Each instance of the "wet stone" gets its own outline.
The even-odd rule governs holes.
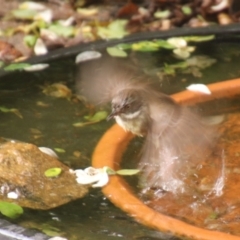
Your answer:
[[[81,185],[76,182],[76,175],[72,173],[71,169],[62,163],[57,159],[42,152],[35,145],[26,143],[9,141],[0,141],[0,200],[3,201],[13,202],[23,207],[26,207],[34,209],[48,209],[56,207],[82,197],[88,192],[88,186]],[[59,176],[50,178],[45,176],[44,172],[51,168],[61,168],[61,173]]]

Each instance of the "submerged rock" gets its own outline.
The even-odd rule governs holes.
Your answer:
[[[0,200],[3,201],[13,202],[23,207],[26,207],[34,209],[50,209],[82,197],[88,192],[88,186],[78,184],[76,180],[76,176],[71,169],[62,163],[57,159],[42,152],[35,145],[26,143],[11,141],[0,141]],[[44,173],[51,168],[61,168],[61,174],[56,177],[46,177]]]

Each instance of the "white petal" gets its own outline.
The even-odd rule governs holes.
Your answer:
[[[42,10],[47,9],[45,8],[47,7],[42,4],[31,1],[27,1],[19,5],[20,10],[21,9],[25,9],[38,10]]]
[[[75,173],[77,177],[76,180],[79,184],[89,184],[96,183],[91,186],[93,187],[101,187],[107,184],[109,178],[107,172],[107,167],[105,167],[97,169],[92,167],[89,167],[83,170],[81,169],[75,170]]]
[[[8,198],[13,199],[17,199],[18,198],[18,194],[15,192],[9,192],[7,195]]]
[[[190,54],[185,48],[181,49],[183,48],[176,48],[178,49],[174,49],[173,52],[176,56],[182,59],[185,59],[189,57],[190,55]]]
[[[109,177],[107,173],[102,173],[100,180],[95,184],[92,185],[93,188],[100,187],[101,187],[105,186],[108,182],[109,181]]]
[[[45,38],[53,41],[56,41],[59,37],[56,33],[48,29],[41,29],[40,31],[40,35],[44,40]]]
[[[187,90],[196,92],[200,92],[205,94],[209,94],[210,96],[211,92],[210,90],[206,85],[202,84],[192,84],[187,87],[186,88]]]
[[[31,72],[43,70],[49,67],[49,64],[35,64],[24,68],[25,71]]]
[[[229,7],[230,3],[229,4],[229,0],[221,0],[217,5],[211,6],[211,10],[215,12],[220,11],[228,7]]]
[[[64,20],[59,20],[58,22],[63,26],[70,26],[74,23],[75,19],[74,16],[69,17],[68,19]]]
[[[42,20],[48,23],[51,23],[53,15],[52,10],[50,9],[45,9],[47,10],[38,13],[34,18],[34,20]]]
[[[167,42],[172,45],[176,47],[176,48],[180,48],[185,47],[187,46],[187,42],[186,40],[182,38],[174,37],[175,38],[171,38],[167,39]]]
[[[38,38],[35,44],[34,49],[34,53],[37,55],[42,55],[47,53],[48,51],[43,41],[41,40],[43,39]]]
[[[52,157],[58,158],[57,154],[51,149],[46,147],[38,147],[39,150],[44,153]]]
[[[78,63],[94,59],[97,59],[101,57],[103,55],[99,52],[95,51],[86,51],[84,52],[83,52],[77,55],[75,61],[76,64],[78,64]]]

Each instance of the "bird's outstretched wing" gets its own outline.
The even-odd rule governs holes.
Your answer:
[[[186,190],[186,187],[184,183],[192,168],[196,168],[198,164],[209,156],[214,144],[216,136],[215,130],[211,127],[204,123],[203,119],[197,114],[186,107],[180,106],[176,104],[168,102],[166,107],[163,103],[152,105],[154,113],[152,117],[151,130],[150,128],[142,151],[142,155],[139,166],[143,171],[143,177],[146,181],[146,187],[155,188],[161,188],[167,191],[175,192],[182,192]]]
[[[81,64],[79,67],[79,72],[78,77],[76,83],[76,87],[80,94],[84,96],[88,101],[96,105],[101,105],[111,101],[119,92],[125,89],[144,89],[148,84],[146,79],[142,80],[141,74],[137,73],[131,67],[127,66],[120,61],[109,59],[101,59]]]

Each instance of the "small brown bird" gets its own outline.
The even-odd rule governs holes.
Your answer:
[[[114,118],[122,128],[146,139],[142,151],[139,167],[142,171],[142,177],[145,181],[145,188],[158,188],[176,193],[185,191],[184,181],[190,170],[198,165],[200,161],[209,154],[209,150],[213,144],[215,135],[214,130],[210,127],[206,125],[201,117],[186,107],[181,106],[168,96],[158,91],[147,82],[145,76],[140,77],[135,73],[120,65],[107,62],[94,61],[95,63],[85,64],[80,69],[80,77],[77,83],[77,87],[81,89],[81,93],[91,102],[95,104],[104,104],[111,101],[112,111],[108,119]]]

